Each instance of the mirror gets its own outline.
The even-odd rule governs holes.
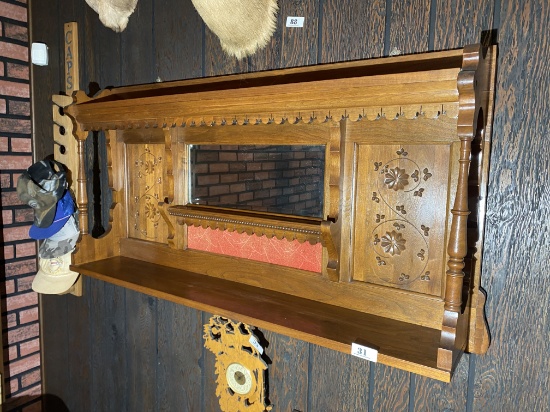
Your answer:
[[[326,147],[322,145],[218,145],[203,144],[190,146],[189,203],[254,211],[313,217],[323,217],[325,156]]]

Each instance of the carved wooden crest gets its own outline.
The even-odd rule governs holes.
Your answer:
[[[205,347],[216,355],[215,369],[217,376],[217,385],[216,394],[219,399],[221,410],[225,412],[262,412],[271,410],[272,406],[267,406],[265,385],[266,381],[264,376],[267,370],[267,365],[261,357],[261,348],[256,337],[251,331],[250,327],[243,323],[235,322],[220,316],[213,316],[208,324],[204,324],[204,331]]]

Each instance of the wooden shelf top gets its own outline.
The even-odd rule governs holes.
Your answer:
[[[238,283],[125,257],[115,257],[83,264],[73,265],[72,269],[82,274],[143,293],[197,309],[226,317],[346,353],[351,353],[351,344],[355,342],[379,350],[378,362],[443,381],[450,382],[451,373],[436,368],[437,353],[441,331],[292,296]]]

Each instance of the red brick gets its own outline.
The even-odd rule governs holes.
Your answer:
[[[8,63],[7,66],[7,77],[20,79],[29,80],[29,69],[28,65],[18,64],[12,63]]]
[[[246,166],[246,170],[249,171],[257,171],[261,170],[261,163],[257,162],[255,163],[247,163]]]
[[[239,201],[241,202],[251,200],[253,199],[253,193],[251,192],[246,192],[248,193],[243,193],[239,195]]]
[[[0,114],[6,114],[7,110],[6,107],[6,100],[4,99],[0,99]],[[1,151],[5,151],[7,150],[3,150]]]
[[[36,263],[36,259],[28,259],[26,260],[6,263],[5,267],[5,271],[6,277],[10,277],[20,275],[31,273],[35,273],[37,270]]]
[[[25,134],[31,134],[31,124],[30,120],[20,119],[16,119],[0,118],[0,131],[7,132]]]
[[[14,362],[10,362],[10,375],[13,376],[20,374],[30,369],[32,369],[40,365],[40,355],[41,354],[37,353],[26,358],[18,360]]]
[[[15,115],[30,116],[30,102],[26,101],[16,101],[10,100],[9,105],[9,112],[11,115]]]
[[[32,151],[31,139],[29,138],[11,138],[11,148],[13,152],[20,152],[31,153]]]
[[[10,361],[16,359],[18,356],[17,345],[12,345],[14,346],[9,346],[9,347],[4,349],[4,359],[7,360],[9,359]]]
[[[11,186],[11,176],[12,175],[3,173],[4,174],[0,174],[0,187],[4,189],[6,188],[10,188]]]
[[[0,94],[17,97],[26,98],[30,98],[30,88],[28,84],[15,82],[6,80],[0,80]],[[15,46],[3,42],[3,46],[0,50],[1,53],[5,53],[5,46]],[[3,56],[7,57],[14,58],[13,56]],[[26,56],[23,60],[27,60]],[[3,55],[0,54],[0,57]]]
[[[227,185],[220,185],[218,186],[213,186],[209,188],[209,195],[211,196],[215,196],[221,194],[228,194],[229,192],[229,186]]]
[[[5,288],[5,290],[7,295],[14,293],[15,293],[15,281],[13,280],[8,280],[4,282]]]
[[[234,183],[239,181],[238,176],[238,174],[222,174],[220,177],[220,183]]]
[[[2,3],[2,7],[0,10],[0,17],[5,17],[14,20],[22,22],[27,22],[27,8],[20,6],[3,2]]]
[[[17,321],[17,317],[15,313],[13,313],[5,316],[5,319],[6,325],[8,328],[12,328],[18,325]]]
[[[238,200],[238,196],[235,194],[231,195],[220,196],[220,203],[225,204],[235,204]]]
[[[31,290],[32,281],[33,281],[35,274],[33,272],[32,276],[25,277],[17,279],[16,283],[17,285],[17,291],[20,292]]]
[[[210,185],[219,183],[219,175],[207,175],[203,176],[198,176],[197,179],[197,183],[199,186]]]
[[[19,390],[19,382],[17,378],[12,378],[14,379],[10,379],[9,383],[10,387],[10,393],[14,393]]]
[[[33,241],[32,242],[16,244],[15,247],[15,253],[17,258],[32,256],[36,256],[36,243],[37,242]]]
[[[40,382],[41,378],[41,376],[40,369],[36,369],[21,376],[21,384],[22,388],[25,388],[31,386],[36,383]]]
[[[13,223],[13,214],[12,210],[2,210],[2,224],[4,225],[8,225]]]
[[[21,226],[19,227],[15,227],[3,228],[3,238],[4,242],[8,242],[22,240],[29,240],[29,226]]]
[[[4,75],[4,65],[2,64],[0,64],[0,77],[3,77]],[[0,20],[0,33],[2,29],[2,23]]]
[[[219,160],[222,161],[236,161],[237,159],[237,153],[233,152],[220,152],[219,156]]]
[[[38,297],[36,293],[26,293],[21,295],[9,296],[6,299],[6,309],[9,311],[15,310],[24,307],[26,307],[38,304]]]
[[[9,246],[4,246],[4,254],[3,256],[5,260],[13,259],[15,256],[14,251],[14,247],[11,245],[7,245]]]
[[[13,329],[7,331],[8,340],[8,344],[12,344],[23,341],[38,337],[39,333],[39,326],[38,322],[33,324]]]
[[[15,156],[5,155],[0,157],[0,168],[4,170],[10,170],[27,169],[32,163],[32,156]],[[14,120],[12,119],[0,119],[0,127],[3,120]]]
[[[26,356],[36,352],[39,352],[40,348],[40,341],[38,338],[27,342],[24,342],[19,345],[20,351],[20,356]]]
[[[19,312],[19,322],[21,325],[24,324],[36,321],[38,320],[38,307],[34,307],[29,309],[23,310]]]
[[[234,184],[230,185],[230,191],[233,193],[242,192],[246,190],[246,184],[244,183],[237,183],[239,184]]]
[[[3,152],[8,152],[9,150],[9,138],[7,137],[2,137],[4,136],[0,137],[0,151]]]
[[[15,212],[15,221],[19,223],[27,222],[31,222],[32,224],[34,217],[34,213],[33,209],[27,208],[23,209],[16,209]]]
[[[28,28],[25,26],[18,25],[10,23],[5,23],[5,34],[7,38],[23,41],[28,41]]]
[[[215,173],[224,173],[229,171],[229,165],[226,163],[216,163],[214,164],[210,164],[209,168],[210,172]]]

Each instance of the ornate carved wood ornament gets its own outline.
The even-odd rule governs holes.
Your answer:
[[[268,404],[266,397],[266,381],[265,376],[268,368],[258,349],[258,339],[248,325],[218,316],[213,316],[208,323],[204,325],[204,346],[216,356],[215,371],[217,375],[217,383],[216,394],[219,398],[221,410],[225,412],[260,412],[269,411],[273,408]]]

